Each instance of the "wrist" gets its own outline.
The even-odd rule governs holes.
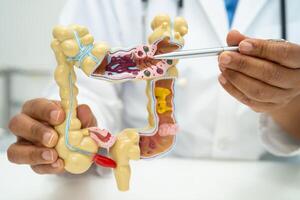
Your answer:
[[[270,115],[274,121],[284,130],[291,136],[296,139],[300,140],[300,95],[298,95],[291,101],[287,104],[283,106],[280,108],[268,113],[269,117]]]

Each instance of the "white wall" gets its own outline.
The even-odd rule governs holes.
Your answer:
[[[40,70],[52,73],[55,67],[54,56],[50,48],[51,34],[52,27],[57,24],[59,15],[66,0],[1,0],[0,5],[0,71],[8,68],[10,69],[14,68],[24,70]],[[29,76],[19,75],[12,75],[12,101],[22,102],[26,99],[37,97],[41,93],[43,86],[47,84],[52,77],[48,76],[44,77],[33,75],[29,71]],[[3,73],[0,77],[0,113],[5,113],[7,106],[4,102],[5,98],[5,87]],[[5,127],[9,117],[3,114],[0,114],[0,127]],[[14,113],[18,111],[20,107],[16,106],[12,109]]]
[[[52,61],[53,63],[53,57],[49,46],[51,39],[51,29],[57,22],[59,15],[66,0],[1,0],[0,7],[0,11],[1,15],[0,20],[0,36],[1,40],[0,51],[0,64],[8,64],[20,66],[24,68],[46,66],[47,68]]]

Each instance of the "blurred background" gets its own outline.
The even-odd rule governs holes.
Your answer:
[[[40,96],[44,89],[52,78],[55,65],[55,59],[50,48],[51,34],[52,27],[58,23],[59,15],[66,1],[67,0],[53,0],[49,1],[43,0],[1,0],[0,11],[1,15],[0,20],[0,36],[1,40],[0,49],[0,114],[0,152],[7,148],[4,145],[10,143],[6,140],[13,140],[13,138],[8,136],[7,123],[11,116],[20,111],[22,103],[26,100]],[[14,12],[12,16],[12,11]]]

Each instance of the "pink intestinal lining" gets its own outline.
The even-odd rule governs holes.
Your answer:
[[[173,62],[172,60],[156,60],[152,57],[157,53],[157,45],[164,39],[161,39],[150,45],[142,45],[126,50],[120,50],[113,52],[109,52],[105,59],[107,63],[105,67],[105,70],[103,74],[97,73],[97,68],[92,74],[92,76],[98,78],[96,77],[103,78],[113,80],[141,79],[151,79],[159,77],[164,76],[166,72],[171,66]],[[180,48],[180,44],[172,43],[174,46],[174,44]],[[101,67],[101,63],[100,65],[97,67]]]

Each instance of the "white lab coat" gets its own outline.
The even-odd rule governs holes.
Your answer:
[[[290,155],[298,153],[299,145],[294,143],[269,119],[260,120],[260,115],[251,110],[226,93],[218,83],[217,76],[220,74],[216,57],[182,60],[178,63],[179,77],[176,86],[176,95],[175,99],[177,119],[180,127],[176,146],[173,151],[174,155],[187,157],[202,158],[259,159],[267,150],[280,155]],[[112,46],[132,46],[144,42],[143,33],[142,18],[143,12],[141,0],[69,0],[62,13],[61,23],[65,25],[76,23],[87,26],[97,41],[106,41]],[[130,82],[116,86],[106,82],[86,78],[82,73],[78,71],[79,102],[89,104],[96,115],[100,127],[107,128],[114,132],[125,127],[143,127],[147,124],[146,109],[146,97],[144,91],[146,85],[142,82]],[[214,47],[226,45],[226,36],[229,30],[226,12],[223,0],[185,0],[182,14],[189,23],[189,32],[185,38],[187,49]],[[261,38],[280,38],[280,27],[279,0],[239,0],[232,27],[249,36]],[[300,43],[300,1],[294,0],[287,0],[288,39],[293,42]],[[147,36],[150,30],[149,25],[152,18],[159,13],[167,13],[174,17],[177,13],[176,0],[149,0],[146,14]],[[57,94],[57,90],[49,90],[52,95]]]

